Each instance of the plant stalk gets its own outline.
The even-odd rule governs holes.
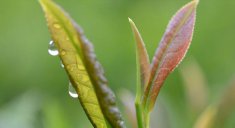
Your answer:
[[[150,128],[150,112],[147,112],[145,115],[145,122],[144,120],[145,124],[145,128]]]
[[[142,109],[141,103],[138,101],[136,101],[135,104],[136,111],[136,115],[138,126],[138,128],[144,128],[143,122]]]

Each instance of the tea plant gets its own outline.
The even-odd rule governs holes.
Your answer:
[[[99,128],[105,128],[109,127],[118,128],[124,128],[126,127],[116,103],[114,94],[107,84],[107,80],[104,74],[104,71],[100,63],[97,61],[92,44],[90,42],[85,36],[80,28],[65,11],[56,4],[50,0],[39,0],[42,7],[45,13],[49,30],[53,41],[51,45],[56,47],[59,51],[51,49],[53,53],[58,54],[66,71],[71,83],[77,94],[77,96],[87,116],[94,127]],[[137,61],[137,88],[135,104],[138,126],[140,128],[149,128],[150,113],[153,108],[160,90],[168,75],[174,70],[184,57],[190,45],[192,38],[196,14],[196,8],[199,1],[197,0],[193,0],[180,9],[173,17],[167,27],[166,31],[161,40],[151,63],[149,62],[149,58],[143,41],[139,32],[133,21],[129,19],[134,35],[136,41]]]

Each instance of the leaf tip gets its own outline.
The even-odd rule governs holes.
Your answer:
[[[199,2],[199,0],[193,0],[193,2],[197,5]]]
[[[39,0],[37,1],[41,4],[39,5],[43,5],[45,1],[46,0]]]
[[[137,34],[137,35],[140,33],[138,31],[136,26],[134,22],[131,18],[128,17],[129,23],[130,23],[132,29],[134,34]],[[137,33],[138,33],[138,34]]]
[[[198,4],[200,0],[192,0],[191,4],[192,6],[197,7]]]
[[[137,34],[138,36],[139,33],[134,22],[133,21],[129,16],[128,19],[131,26],[131,28],[135,36]]]
[[[133,21],[129,16],[128,18],[129,22],[133,27],[134,23]]]
[[[43,1],[42,0],[38,0],[39,4],[42,6],[43,5]]]
[[[46,10],[46,2],[48,2],[48,0],[38,0],[39,3],[44,11]]]

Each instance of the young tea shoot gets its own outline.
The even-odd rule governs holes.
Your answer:
[[[89,120],[95,128],[125,128],[126,126],[123,120],[119,109],[116,105],[115,95],[108,86],[106,77],[105,77],[103,68],[96,58],[92,44],[85,36],[82,30],[65,11],[51,0],[39,0],[45,14],[49,30],[50,31],[52,40],[49,45],[49,53],[54,56],[58,55],[70,81],[70,85],[69,87],[70,93],[74,98],[78,98]],[[143,40],[136,26],[133,21],[129,19],[130,24],[133,31],[136,42],[137,66],[137,90],[135,103],[136,111],[137,124],[139,128],[149,128],[149,116],[154,106],[161,87],[168,76],[177,66],[183,59],[190,45],[192,39],[196,15],[196,8],[199,1],[197,0],[193,0],[181,8],[171,19],[161,40],[151,63],[150,63],[148,54]]]

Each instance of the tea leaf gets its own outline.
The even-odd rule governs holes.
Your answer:
[[[151,69],[150,80],[147,87],[145,91],[143,103],[149,111],[152,110],[159,92],[165,80],[170,73],[174,70],[184,57],[190,45],[192,38],[195,21],[196,12],[196,8],[198,3],[198,0],[193,0],[178,11],[175,15],[171,20],[162,39],[156,52],[151,65]]]
[[[150,66],[148,54],[146,50],[144,42],[134,22],[129,18],[129,20],[132,30],[133,31],[136,42],[136,52],[137,76],[137,83],[136,96],[135,103],[138,126],[140,128],[142,128],[144,124],[145,121],[143,121],[143,109],[141,102],[142,96],[146,87],[149,77],[150,70]]]
[[[147,53],[144,42],[134,22],[129,18],[129,20],[132,30],[133,31],[136,42],[136,45],[137,59],[140,67],[136,67],[140,69],[141,80],[141,84],[142,90],[144,90],[146,85],[148,81],[150,69],[150,65],[148,53]]]
[[[87,115],[94,127],[99,128],[107,128],[106,118],[112,127],[121,128],[125,127],[118,109],[116,106],[115,96],[114,95],[107,85],[107,81],[104,75],[103,69],[99,63],[96,59],[93,48],[92,44],[87,40],[82,31],[74,21],[57,5],[50,0],[40,0],[41,5],[45,13],[49,29],[53,40],[55,44],[59,51],[59,55],[62,62],[72,84],[78,93],[80,102]]]
[[[94,55],[94,50],[91,44],[86,38],[85,36],[82,36],[81,41],[83,42],[82,47],[82,48],[84,55],[84,63],[88,72],[88,74],[95,90],[101,109],[105,117],[108,121],[110,125],[114,128],[125,128],[124,122],[117,106],[116,107],[116,102],[114,93],[112,91],[107,85],[107,80],[105,76],[104,75],[104,71],[102,67],[98,61],[97,61],[95,53]]]

